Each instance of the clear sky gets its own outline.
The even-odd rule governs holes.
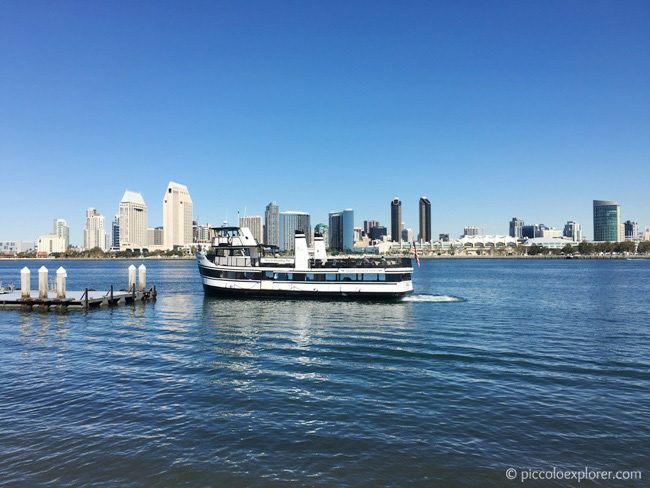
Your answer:
[[[162,197],[169,179],[189,185],[196,217],[202,222],[235,221],[237,211],[261,215],[269,200],[277,200],[282,210],[310,211],[314,224],[327,221],[328,211],[354,208],[356,224],[374,218],[389,226],[391,198],[402,198],[405,224],[417,231],[417,201],[422,194],[432,199],[433,236],[446,231],[458,236],[465,225],[478,225],[489,233],[507,233],[510,217],[561,227],[569,218],[579,221],[591,238],[592,199],[616,199],[622,205],[622,218],[650,225],[650,1],[506,1],[366,2],[68,1],[9,1],[0,2],[0,240],[31,239],[50,231],[55,216],[69,220],[72,243],[81,244],[85,207],[94,207],[111,219],[126,188],[141,192],[149,206],[149,226],[162,225]]]

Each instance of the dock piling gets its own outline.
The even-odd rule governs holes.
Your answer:
[[[21,277],[21,298],[30,298],[31,271],[26,266],[21,269],[20,273]]]
[[[57,299],[64,299],[66,294],[66,289],[67,273],[63,267],[59,267],[56,272],[56,283]]]
[[[41,266],[38,272],[39,274],[38,282],[39,288],[39,298],[43,298],[48,299],[48,270],[45,266]]]
[[[128,268],[128,289],[129,291],[134,290],[135,292],[136,280],[136,268],[132,263]]]
[[[144,264],[141,264],[138,268],[138,288],[140,292],[144,292],[146,288],[146,268]]]

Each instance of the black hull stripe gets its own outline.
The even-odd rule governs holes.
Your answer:
[[[297,300],[305,299],[312,300],[381,300],[396,301],[411,292],[392,292],[388,293],[384,292],[324,292],[299,291],[269,290],[254,290],[230,289],[215,287],[204,284],[204,290],[207,295],[236,298],[281,298]]]

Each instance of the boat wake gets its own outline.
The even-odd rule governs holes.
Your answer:
[[[457,302],[461,302],[465,301],[464,299],[459,297],[447,295],[436,295],[419,294],[407,296],[402,299],[403,302],[433,302],[442,303]]]

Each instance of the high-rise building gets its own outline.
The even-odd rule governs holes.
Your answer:
[[[147,236],[148,246],[150,249],[154,247],[160,248],[163,247],[164,241],[164,227],[160,226],[158,227],[149,227],[147,230]]]
[[[188,190],[187,186],[171,181],[170,181],[166,189],[163,199],[163,244],[166,249],[173,249],[177,246],[182,247],[192,244],[193,239],[192,232],[192,223],[193,203]]]
[[[414,238],[413,230],[409,228],[405,228],[403,229],[402,230],[402,242],[406,242],[408,243],[413,242]]]
[[[567,221],[564,227],[563,234],[564,237],[571,238],[573,241],[578,242],[582,241],[582,234],[581,225],[573,221]]]
[[[88,208],[86,211],[86,221],[84,231],[84,248],[88,250],[95,248],[99,248],[103,251],[107,251],[107,236],[105,228],[105,218],[94,208]]]
[[[298,231],[305,233],[307,243],[307,247],[311,245],[312,238],[311,233],[310,215],[307,212],[293,211],[280,212],[280,249],[286,251],[294,251],[294,240],[295,232]]]
[[[126,190],[120,203],[119,210],[119,232],[120,250],[133,249],[131,250],[147,248],[148,244],[147,224],[148,218],[148,209],[141,194],[137,192]]]
[[[372,240],[382,240],[383,236],[387,236],[387,228],[384,226],[378,226],[371,227],[369,235],[371,241]]]
[[[533,225],[523,225],[521,229],[522,231],[522,238],[536,238],[543,237],[544,230],[547,227],[543,224],[537,224]]]
[[[622,237],[620,234],[620,207],[618,203],[614,201],[593,200],[593,217],[594,241],[620,241]]]
[[[264,228],[265,232],[264,239],[264,243],[271,246],[280,246],[280,212],[278,204],[274,201],[272,201],[266,206],[265,215],[265,224]]]
[[[475,236],[480,235],[481,232],[479,227],[475,226],[466,226],[464,229],[463,236]]]
[[[513,217],[509,224],[509,236],[519,239],[523,237],[522,233],[522,229],[524,225],[524,220]]]
[[[119,231],[119,214],[115,215],[112,223],[111,242],[111,249],[115,250],[119,250],[120,246]]]
[[[402,217],[402,213],[401,202],[399,198],[395,197],[391,202],[391,237],[392,241],[397,242],[401,241]]]
[[[650,228],[648,227],[646,227],[643,232],[642,239],[644,241],[650,241]]]
[[[69,227],[65,219],[54,219],[53,224],[53,230],[52,234],[57,236],[63,238],[64,242],[65,249],[67,250],[70,244],[69,241]]]
[[[426,197],[421,197],[419,201],[419,238],[420,242],[429,242],[432,240],[431,231],[431,205],[430,200]]]
[[[253,236],[257,242],[261,244],[263,241],[262,227],[263,228],[261,216],[244,216],[239,218],[239,223],[240,227],[245,227],[249,228]]]
[[[638,223],[633,221],[628,220],[624,222],[624,240],[629,241],[638,239],[639,227]]]
[[[380,226],[380,222],[376,220],[365,220],[364,223],[363,229],[366,235],[370,236],[370,230],[374,227],[378,227]]]
[[[333,250],[345,251],[349,251],[353,249],[354,241],[354,213],[352,209],[347,209],[337,212],[330,212],[329,217],[329,225],[328,229],[329,233],[329,248]]]

